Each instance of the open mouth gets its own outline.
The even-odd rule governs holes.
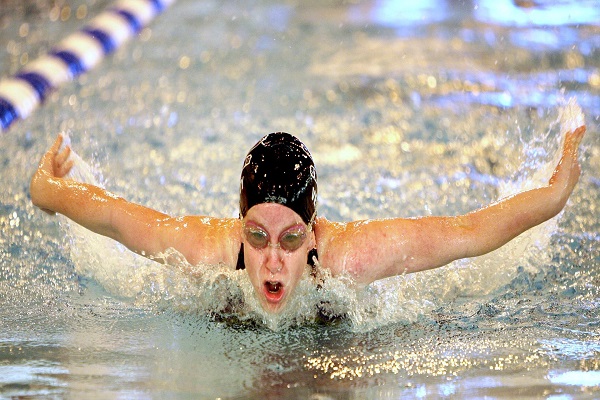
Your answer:
[[[283,296],[283,285],[281,282],[273,281],[266,281],[264,285],[265,290],[265,294],[268,300],[272,302],[276,302],[280,301]]]
[[[280,290],[282,286],[283,285],[279,282],[275,282],[267,281],[265,284],[265,286],[268,292],[274,294],[278,293]]]

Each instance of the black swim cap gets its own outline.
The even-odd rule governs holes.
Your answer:
[[[277,203],[285,206],[296,212],[303,220],[308,225],[314,217],[316,212],[317,188],[317,178],[313,160],[307,148],[301,141],[291,134],[283,132],[276,132],[264,136],[249,152],[244,162],[241,175],[240,190],[240,214],[243,218],[252,206],[263,203]]]

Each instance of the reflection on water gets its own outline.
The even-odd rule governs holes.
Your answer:
[[[489,0],[481,0],[473,7],[475,18],[486,23],[495,23],[510,26],[557,26],[583,24],[596,24],[600,17],[600,10],[596,1],[592,0],[577,1],[527,0],[501,1]]]
[[[454,8],[465,9],[464,4],[457,7],[453,7],[445,1],[431,0],[426,0],[411,2],[402,2],[390,0],[381,0],[361,4],[349,7],[348,13],[350,21],[357,23],[381,25],[400,28],[404,28],[417,25],[424,25],[442,21],[449,19]]]
[[[378,0],[348,7],[348,21],[367,25],[371,24],[397,28],[404,32],[403,28],[425,26],[438,22],[443,23],[458,21],[471,18],[478,23],[516,27],[525,27],[529,28],[542,27],[573,26],[579,24],[596,24],[600,17],[600,10],[595,0],[574,1],[570,0],[559,1],[547,0],[525,1],[517,0],[483,0],[479,1],[465,0],[458,1],[446,0],[424,0],[409,2],[403,2],[392,0]]]
[[[198,2],[181,0],[130,44],[87,75],[49,96],[45,105],[1,137],[0,163],[0,396],[113,397],[390,397],[545,397],[553,395],[588,398],[598,394],[599,223],[596,215],[600,193],[598,130],[600,99],[598,11],[593,2],[488,2],[448,1],[399,2],[271,4],[268,0],[253,2]],[[319,213],[333,220],[466,212],[508,194],[543,183],[548,178],[559,143],[558,102],[575,95],[589,124],[583,155],[584,174],[566,210],[557,218],[489,256],[455,263],[445,269],[387,280],[359,292],[332,278],[321,295],[349,316],[336,324],[317,325],[309,319],[279,330],[259,314],[252,315],[257,322],[222,320],[207,312],[244,288],[243,276],[230,276],[217,265],[195,280],[180,273],[176,261],[167,269],[32,208],[26,189],[35,164],[57,130],[70,130],[74,147],[92,167],[84,179],[97,179],[122,196],[172,214],[237,215],[237,189],[240,165],[249,146],[266,131],[293,131],[309,145],[320,173]],[[7,76],[105,7],[103,1],[86,4],[87,13],[77,13],[84,2],[65,4],[19,1],[13,14],[0,13],[0,70]],[[311,299],[309,285],[299,302]]]

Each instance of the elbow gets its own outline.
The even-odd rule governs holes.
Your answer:
[[[474,257],[488,253],[499,233],[496,229],[490,229],[493,225],[493,221],[483,221],[474,213],[456,217],[452,229],[452,233],[449,233],[446,240],[450,240],[451,244],[449,248],[453,248],[455,251],[450,251],[447,258],[443,260],[444,265],[459,259]]]

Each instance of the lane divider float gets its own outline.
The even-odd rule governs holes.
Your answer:
[[[97,65],[104,57],[113,52],[150,22],[176,0],[120,0],[106,9],[81,29],[68,36],[46,54],[24,66],[18,73],[11,77],[0,80],[0,130],[5,131],[17,120],[27,118],[38,105],[42,103],[51,91]]]

